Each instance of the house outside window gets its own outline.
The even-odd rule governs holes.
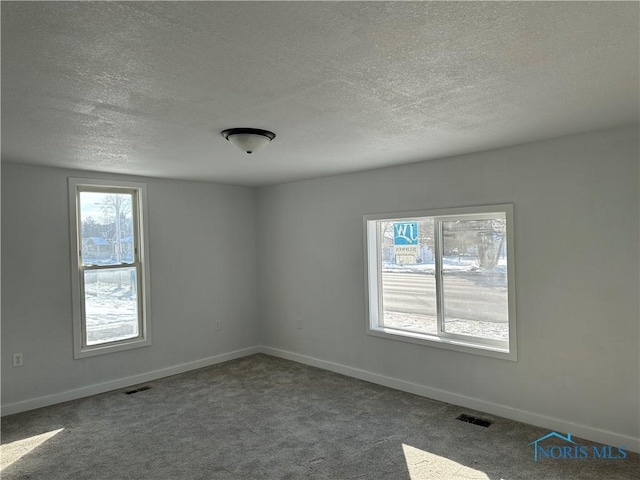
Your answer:
[[[70,178],[69,185],[71,240],[74,347],[74,357],[79,358],[144,346],[151,345],[151,335],[149,289],[148,238],[146,223],[146,185],[141,183]]]
[[[381,337],[516,361],[515,274],[514,264],[513,205],[494,205],[368,215],[364,216],[364,230],[366,242],[367,316],[367,334]]]

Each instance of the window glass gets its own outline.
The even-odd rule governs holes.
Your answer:
[[[512,205],[496,205],[487,207],[469,207],[420,212],[372,215],[365,216],[365,230],[367,250],[368,317],[367,334],[515,360],[516,356],[515,331],[515,294],[512,256],[513,248],[512,217]]]
[[[135,267],[94,270],[84,270],[84,277],[85,292],[84,301],[86,328],[86,345],[92,345],[118,341],[138,337],[139,333],[139,311],[137,299],[137,275]]]
[[[508,296],[506,234],[506,220],[504,214],[481,220],[447,220],[442,222],[443,254],[443,296],[444,332],[507,341],[509,333],[508,324]]]
[[[79,196],[79,205],[81,221],[82,262],[86,265],[103,265],[133,262],[134,231],[131,193],[80,191]]]
[[[432,218],[424,219],[409,219],[397,221],[380,221],[381,239],[380,251],[382,262],[382,296],[383,316],[380,323],[385,327],[402,329],[415,332],[437,334],[437,324],[434,239],[433,234],[434,223]]]

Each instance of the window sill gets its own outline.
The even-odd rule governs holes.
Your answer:
[[[424,334],[389,328],[381,327],[373,328],[367,328],[367,335],[399,341],[450,350],[488,357],[514,361],[517,361],[517,356],[515,350],[511,351],[507,348],[499,346],[453,338],[435,336],[435,335]]]
[[[134,338],[136,339],[127,340],[105,344],[95,345],[76,349],[74,353],[74,358],[77,359],[85,358],[99,355],[113,353],[138,348],[149,346],[151,345],[151,338]]]

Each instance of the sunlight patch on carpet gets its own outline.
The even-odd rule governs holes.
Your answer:
[[[445,457],[439,456],[411,446],[404,444],[402,445],[409,475],[411,480],[448,480],[458,478],[463,478],[466,480],[491,480],[485,473],[463,465]]]
[[[0,472],[41,445],[48,440],[61,432],[65,428],[59,428],[61,429],[54,430],[10,443],[0,446]]]

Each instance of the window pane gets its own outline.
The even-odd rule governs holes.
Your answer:
[[[489,218],[477,220],[447,220],[442,222],[443,244],[443,285],[444,329],[446,333],[460,334],[497,340],[508,341],[508,294],[506,238],[506,216],[502,214],[490,214]]]
[[[85,292],[86,344],[93,345],[133,338],[139,335],[137,291],[137,275],[135,266],[102,270],[84,270]]]
[[[133,194],[129,193],[117,193],[89,192],[81,191],[79,195],[80,208],[82,261],[84,265],[103,265],[133,262],[134,238],[132,211]]]
[[[432,218],[422,218],[379,222],[382,273],[382,326],[421,333],[437,334],[434,241],[434,223]]]

